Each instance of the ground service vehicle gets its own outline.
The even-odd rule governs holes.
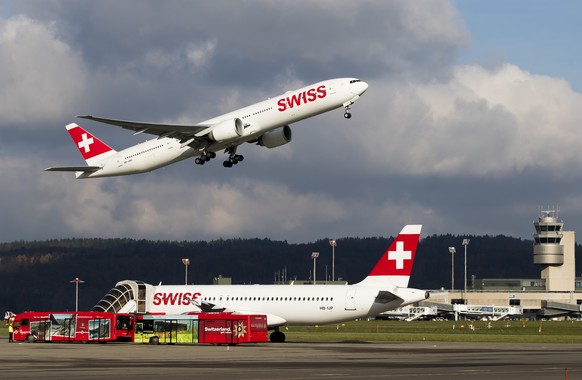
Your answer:
[[[88,342],[133,341],[134,324],[135,318],[132,314],[117,314],[106,312],[25,312],[14,316],[12,323],[13,327],[13,341],[41,342]]]
[[[267,316],[263,315],[247,315],[227,313],[192,313],[179,315],[137,315],[134,342],[157,344],[164,343],[169,344],[192,343],[221,344],[231,344],[268,342]]]

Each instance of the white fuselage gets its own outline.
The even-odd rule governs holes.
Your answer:
[[[267,315],[269,327],[284,325],[309,325],[335,323],[368,317],[373,317],[383,312],[426,299],[426,292],[422,290],[389,286],[383,288],[402,297],[385,302],[378,302],[377,297],[380,289],[370,286],[348,285],[184,285],[180,286],[170,285],[158,285],[147,298],[148,311],[153,313],[180,314],[199,310],[197,304],[216,305],[216,309],[224,309],[244,313],[257,313]]]
[[[202,122],[201,125],[213,125],[223,121],[236,118],[242,120],[245,126],[243,135],[235,140],[214,143],[204,150],[210,152],[217,152],[228,147],[255,140],[266,132],[291,124],[296,122],[352,103],[366,90],[367,86],[366,82],[350,83],[350,78],[339,78],[316,83],[237,110]],[[98,163],[101,169],[94,172],[77,172],[77,178],[85,178],[104,177],[144,173],[201,154],[201,150],[185,146],[175,139],[171,138],[157,138],[120,151]],[[317,89],[321,86],[325,86],[325,97],[318,97]]]
[[[421,225],[406,225],[363,280],[353,285],[334,285],[330,284],[304,285],[160,285],[155,286],[136,281],[126,280],[120,282],[95,306],[93,310],[121,313],[160,313],[172,315],[203,311],[223,311],[247,314],[266,314],[269,327],[276,327],[284,325],[311,325],[335,323],[369,317],[374,317],[381,313],[424,300],[429,296],[427,291],[407,287],[420,236]],[[280,331],[276,332],[273,341],[281,341]]]

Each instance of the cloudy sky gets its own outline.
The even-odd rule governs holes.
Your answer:
[[[394,236],[407,223],[424,224],[423,235],[444,234],[508,235],[530,239],[540,207],[559,206],[567,229],[582,230],[582,60],[580,49],[582,3],[571,1],[397,1],[163,1],[3,1],[0,5],[0,193],[1,204],[0,241],[80,237],[121,237],[180,240],[251,237],[307,242],[326,237]],[[293,125],[293,143],[272,150],[251,145],[241,147],[246,161],[229,170],[222,167],[220,158],[202,167],[189,160],[147,174],[109,179],[76,180],[72,173],[43,172],[45,167],[85,164],[63,127],[75,120],[118,150],[148,138],[111,126],[73,118],[79,114],[155,122],[195,123],[324,78],[359,77],[371,86],[352,109],[353,118],[345,120],[341,109]]]

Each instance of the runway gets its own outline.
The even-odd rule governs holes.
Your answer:
[[[567,371],[570,379],[582,378],[582,344],[515,344],[481,343],[395,342],[384,343],[372,342],[295,342],[280,344],[257,344],[233,346],[199,346],[145,345],[128,343],[116,344],[9,343],[4,338],[0,343],[0,377],[15,379],[101,379],[120,376],[131,379],[181,379],[193,377],[209,377],[213,379],[309,379],[313,378],[356,379],[421,379],[426,380],[428,376],[445,379],[457,378],[486,379],[565,379]]]

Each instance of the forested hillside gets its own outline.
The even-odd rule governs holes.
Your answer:
[[[331,277],[331,249],[327,239],[307,244],[293,244],[265,239],[235,239],[210,241],[182,242],[121,239],[68,239],[34,242],[16,242],[0,244],[0,311],[9,310],[17,312],[25,310],[75,310],[75,285],[68,281],[78,277],[86,282],[79,285],[79,310],[90,309],[118,281],[126,279],[140,280],[148,283],[183,284],[185,268],[180,259],[189,258],[191,263],[188,275],[188,283],[210,284],[214,278],[220,275],[233,278],[233,284],[273,283],[286,267],[287,279],[309,279],[313,266],[311,251],[321,252],[317,264],[317,278],[323,280],[326,272]],[[518,277],[539,278],[539,268],[532,263],[532,241],[503,236],[468,236],[471,240],[468,250],[468,276],[514,278]],[[456,284],[463,284],[464,266],[462,240],[465,236],[442,235],[423,238],[419,246],[410,286],[427,289],[449,288],[451,277],[451,256],[447,247],[456,245],[457,253],[455,260]],[[388,246],[391,239],[379,238],[338,238],[335,253],[335,274],[352,284],[364,278]]]

